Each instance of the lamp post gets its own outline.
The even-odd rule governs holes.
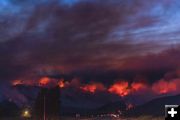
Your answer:
[[[44,114],[44,120],[46,120],[46,100],[45,102],[46,99],[44,94],[44,108],[43,112],[44,110],[43,116]]]

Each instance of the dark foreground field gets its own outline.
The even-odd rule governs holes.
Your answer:
[[[59,120],[164,120],[164,118],[162,117],[156,117],[158,118],[147,116],[141,116],[143,117],[133,118],[108,118],[110,117],[106,118],[108,117],[104,118],[99,117],[97,118],[62,118]],[[17,118],[1,118],[0,120],[20,120]]]
[[[108,118],[110,117],[106,118],[99,118],[101,117],[97,118],[84,118],[80,119],[76,118],[63,118],[60,120],[164,120],[164,118],[163,117],[159,117],[155,118],[147,116],[142,116],[144,117],[132,118]]]

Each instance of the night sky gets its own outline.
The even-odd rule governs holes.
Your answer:
[[[92,105],[97,106],[103,103],[107,103],[110,101],[116,101],[120,99],[124,99],[135,104],[139,104],[156,97],[170,95],[179,93],[180,89],[180,51],[179,47],[180,41],[180,26],[179,22],[180,16],[180,0],[153,0],[149,1],[141,0],[0,0],[0,101],[4,99],[10,99],[20,104],[29,100],[11,85],[21,84],[31,86],[37,86],[47,87],[58,84],[62,90],[64,104],[69,104],[87,107]],[[32,89],[28,94],[32,93]]]

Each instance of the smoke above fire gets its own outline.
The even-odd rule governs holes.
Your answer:
[[[94,83],[90,84],[84,85],[80,87],[83,91],[88,92],[94,93],[100,91],[102,91],[106,90],[105,86],[103,84],[99,83]]]
[[[175,79],[171,81],[159,80],[161,81],[159,81],[155,84],[153,84],[152,90],[156,93],[160,94],[164,94],[168,93],[177,92],[180,90],[179,85],[180,87],[180,79]]]
[[[148,88],[147,84],[146,84],[142,82],[135,82],[131,83],[131,84],[126,81],[119,81],[115,83],[107,90],[111,93],[113,93],[121,96],[122,97],[128,96],[128,95],[133,93],[136,92],[140,92],[144,91],[148,89],[151,89],[149,88]]]
[[[108,89],[109,92],[117,94],[121,96],[127,96],[130,92],[131,91],[127,88],[129,87],[128,82],[118,82],[114,84]]]
[[[135,82],[131,83],[131,84],[125,81],[119,81],[113,84],[108,90],[110,93],[116,94],[122,97],[127,96],[131,94],[138,93],[144,93],[146,91],[150,91],[155,94],[159,95],[166,94],[178,94],[180,89],[178,86],[180,86],[180,79],[174,79],[169,81],[164,80],[160,80],[156,82],[151,85],[145,84],[147,83],[139,82]]]

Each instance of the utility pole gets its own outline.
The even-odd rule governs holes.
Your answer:
[[[45,99],[46,101],[45,95],[44,93],[44,120],[46,120],[46,104],[45,106],[46,103]]]

